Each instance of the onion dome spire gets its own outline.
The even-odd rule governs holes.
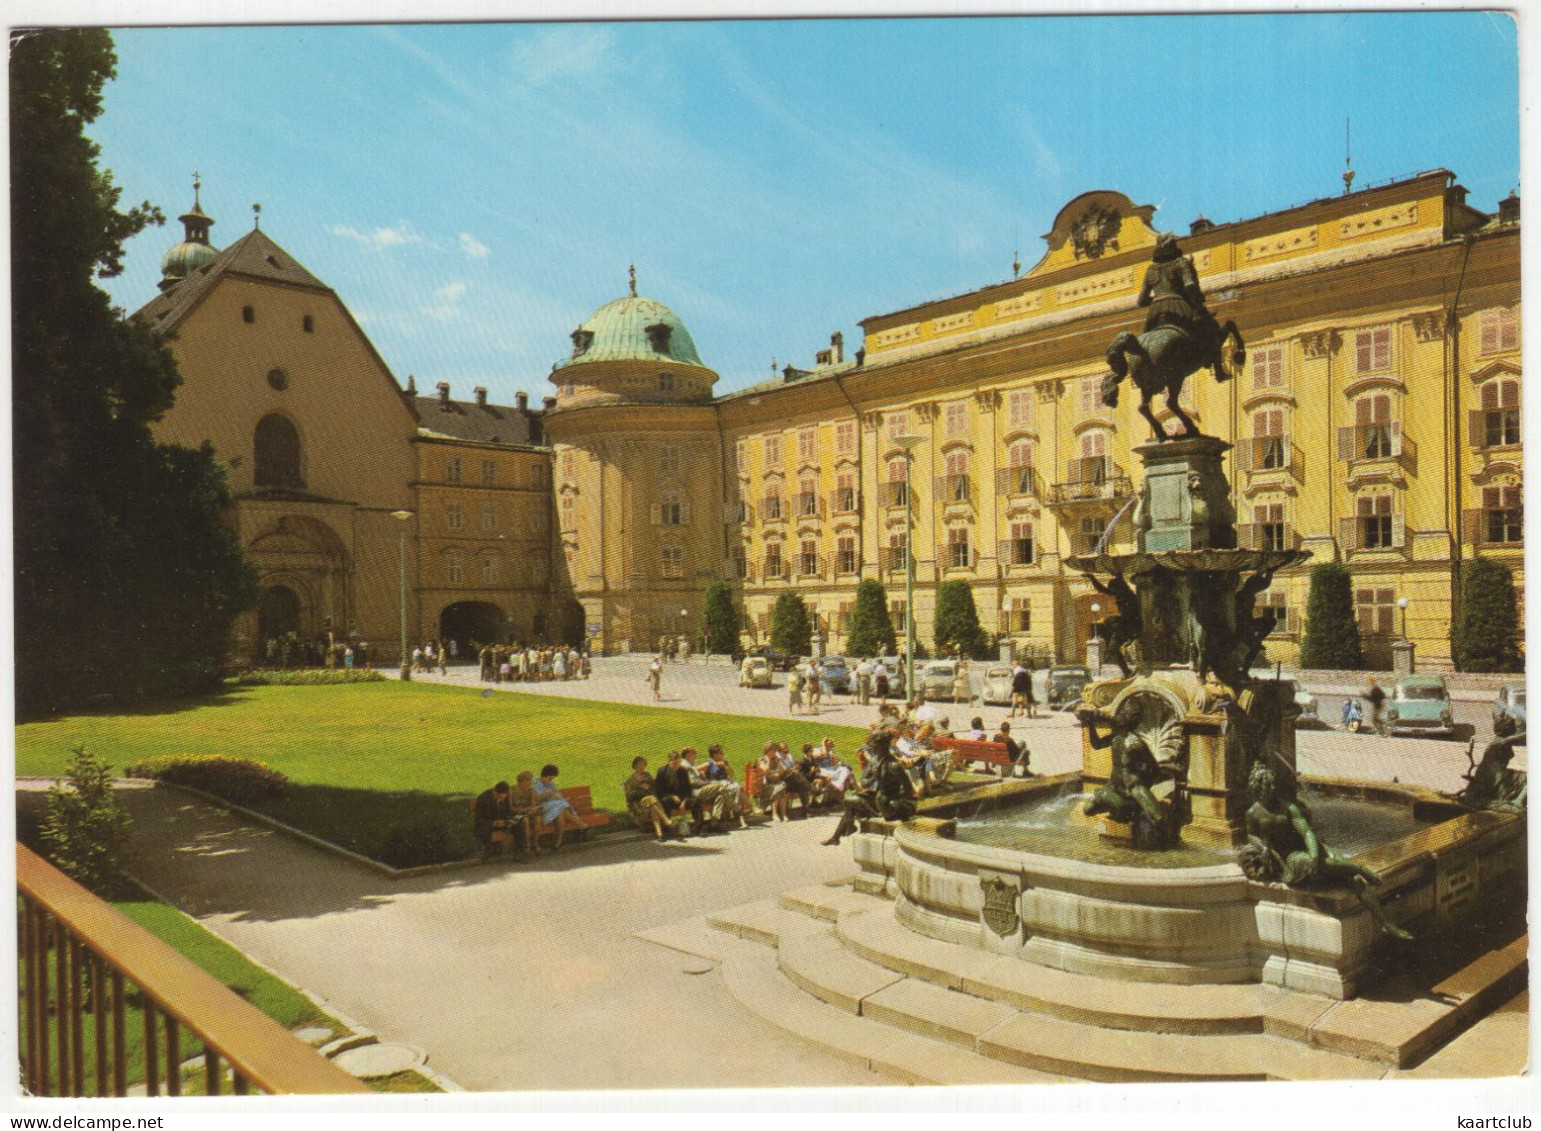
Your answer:
[[[200,196],[201,184],[200,174],[194,172],[195,201],[191,209],[179,217],[184,226],[184,239],[166,252],[161,261],[162,279],[159,285],[162,290],[169,289],[217,255],[217,249],[210,244],[209,230],[216,221],[201,210]]]

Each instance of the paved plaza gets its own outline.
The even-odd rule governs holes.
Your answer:
[[[396,880],[168,789],[124,790],[137,830],[136,873],[159,893],[240,949],[388,1040],[427,1050],[430,1067],[471,1091],[890,1085],[903,1081],[830,1054],[767,1023],[733,999],[710,964],[636,938],[636,934],[797,888],[842,880],[854,871],[847,849],[821,847],[836,818],[825,815],[666,845],[622,834],[521,864],[502,861]],[[1307,773],[1413,781],[1443,789],[1459,787],[1465,743],[1382,739],[1323,730],[1300,732],[1300,762]],[[699,663],[669,665],[662,706],[765,716],[768,739],[785,716],[785,691],[741,691],[731,668]],[[498,694],[549,694],[651,705],[642,658],[600,659],[591,681],[501,686]],[[1080,766],[1079,733],[1070,715],[1020,721],[1039,772],[1056,773]],[[1515,1004],[1454,1044],[1446,1063],[1480,1062],[1482,1037],[1493,1025],[1513,1027]],[[823,712],[830,724],[865,725],[875,712],[842,704]],[[1006,709],[951,709],[955,728],[977,712],[993,727]],[[448,676],[417,677],[423,682],[476,683],[474,669],[452,669]],[[647,754],[645,723],[639,716],[638,750]],[[617,751],[618,776],[632,752]]]

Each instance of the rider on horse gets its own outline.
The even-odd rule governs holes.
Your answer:
[[[1218,342],[1220,328],[1216,319],[1207,308],[1192,259],[1183,253],[1173,233],[1163,233],[1159,237],[1137,301],[1140,307],[1150,306],[1144,329],[1148,332],[1164,326],[1174,328],[1188,335],[1205,355],[1213,353],[1212,367],[1218,382],[1225,382],[1229,377],[1213,345]]]

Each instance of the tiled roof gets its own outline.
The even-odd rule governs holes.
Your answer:
[[[171,330],[211,290],[221,276],[228,274],[258,278],[325,291],[330,289],[259,229],[255,229],[222,251],[175,286],[157,296],[139,310],[135,316],[162,330]]]
[[[419,434],[429,437],[455,439],[484,443],[540,445],[544,443],[540,412],[510,406],[450,400],[443,404],[437,396],[416,396],[411,399],[419,420]]]

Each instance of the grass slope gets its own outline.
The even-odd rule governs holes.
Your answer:
[[[474,851],[469,825],[468,800],[497,780],[553,762],[561,768],[559,786],[591,785],[595,807],[624,815],[621,785],[633,757],[643,753],[655,770],[669,749],[722,743],[738,775],[771,737],[798,746],[830,734],[848,760],[865,736],[855,728],[828,726],[813,720],[775,720],[502,692],[483,697],[479,689],[393,682],[323,687],[256,687],[130,714],[92,714],[17,726],[17,773],[21,776],[60,776],[72,747],[83,744],[115,766],[160,754],[229,754],[259,759],[287,774],[292,784],[283,798],[261,804],[262,812],[340,845],[372,856],[390,828],[441,818],[462,855]]]

